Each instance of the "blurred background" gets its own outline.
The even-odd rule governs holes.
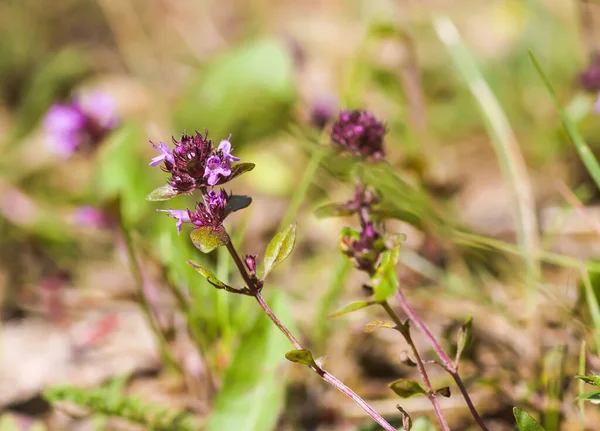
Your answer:
[[[213,268],[221,279],[240,283],[224,250],[203,256],[190,243],[186,229],[178,236],[174,221],[155,209],[192,207],[194,199],[183,196],[164,204],[144,200],[148,193],[165,182],[165,173],[147,165],[156,154],[151,144],[206,128],[215,143],[232,135],[234,154],[257,167],[227,187],[254,198],[252,206],[229,217],[227,225],[239,250],[260,256],[276,230],[296,219],[299,239],[293,255],[264,288],[269,304],[317,356],[327,357],[328,370],[366,399],[380,413],[401,427],[398,403],[411,414],[417,430],[435,430],[437,425],[425,396],[401,400],[387,387],[390,380],[419,377],[401,361],[407,346],[393,331],[363,332],[364,324],[384,315],[371,308],[328,321],[326,317],[349,302],[364,299],[363,279],[336,249],[340,228],[357,223],[350,218],[319,219],[314,210],[328,202],[352,199],[352,188],[322,156],[329,126],[341,108],[367,109],[388,126],[385,149],[398,181],[379,184],[390,206],[407,215],[387,228],[408,234],[398,272],[407,297],[450,352],[455,350],[457,329],[468,316],[474,317],[473,340],[461,363],[461,373],[490,430],[514,430],[513,405],[526,409],[550,430],[600,430],[599,407],[574,400],[585,388],[573,376],[600,369],[599,253],[600,192],[579,158],[528,52],[533,52],[553,86],[559,101],[594,153],[600,152],[600,122],[595,105],[600,84],[596,23],[600,18],[600,3],[595,0],[333,0],[329,1],[219,0],[4,0],[0,1],[0,430],[97,430],[150,429],[113,416],[129,400],[181,413],[190,424],[169,429],[250,430],[376,430],[360,409],[303,367],[285,361],[288,342],[261,314],[251,299],[214,289],[185,263],[191,258]],[[458,390],[440,404],[453,430],[476,429]],[[169,348],[166,356],[140,309],[136,289],[140,284]],[[453,385],[450,377],[434,366],[429,370],[435,387]],[[436,357],[415,329],[414,337],[425,359]],[[67,383],[83,390],[52,390]],[[134,248],[142,281],[129,254]]]

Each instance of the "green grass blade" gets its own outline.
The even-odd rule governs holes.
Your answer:
[[[561,105],[557,97],[552,85],[534,55],[530,51],[529,55],[534,66],[545,85],[558,112],[564,127],[575,146],[582,161],[600,190],[600,165],[583,138],[574,122]]]
[[[436,17],[434,21],[434,26],[439,38],[446,46],[455,65],[478,104],[506,183],[510,187],[515,203],[517,226],[517,237],[522,256],[528,269],[529,285],[540,278],[540,269],[538,260],[539,248],[539,241],[536,224],[534,201],[525,163],[515,136],[511,128],[507,117],[494,94],[485,80],[474,58],[462,40],[456,28],[450,19],[446,17]]]
[[[586,299],[593,322],[594,323],[596,347],[597,352],[600,352],[600,305],[598,304],[598,300],[596,296],[593,288],[591,282],[588,272],[582,265],[580,268],[583,282]]]

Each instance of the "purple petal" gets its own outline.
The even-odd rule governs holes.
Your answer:
[[[155,166],[159,164],[164,160],[166,160],[172,164],[175,164],[173,155],[171,151],[164,142],[159,142],[157,146],[153,144],[153,147],[161,153],[157,156],[153,158],[150,163],[150,166]]]
[[[238,157],[234,157],[236,156],[231,155],[232,146],[229,140],[222,140],[218,146],[218,150],[222,152],[223,156],[223,159],[227,161],[237,161],[242,160]]]
[[[209,175],[207,181],[208,184],[212,186],[216,185],[219,180],[219,172],[215,171],[211,171]]]
[[[191,222],[188,211],[186,210],[176,210],[170,209],[166,210],[158,209],[157,211],[161,212],[165,212],[169,213],[169,215],[177,220],[176,227],[179,235],[181,232],[182,224],[185,223]]]
[[[46,142],[50,150],[54,153],[64,158],[70,157],[75,151],[79,145],[81,141],[81,137],[79,133],[64,133],[62,134],[56,133],[54,134],[49,134],[46,139]]]

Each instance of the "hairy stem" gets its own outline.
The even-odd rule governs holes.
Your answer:
[[[150,305],[145,295],[143,278],[140,266],[136,255],[131,236],[127,228],[123,225],[123,221],[119,219],[119,226],[127,252],[129,266],[135,283],[138,299],[144,315],[157,340],[161,355],[169,366],[181,373],[182,371],[180,366],[170,353],[168,347],[168,343],[164,334],[153,316]]]
[[[421,357],[413,341],[409,330],[390,306],[388,302],[384,301],[381,305],[396,324],[400,333],[401,333],[410,347],[415,358],[417,367],[427,392],[427,395],[432,405],[437,418],[444,431],[451,431],[441,411],[436,393],[433,389]]]
[[[408,303],[407,299],[399,289],[396,295],[403,310],[410,319],[425,335],[441,360],[441,366],[452,376],[461,392],[474,419],[482,430],[489,431],[481,418],[476,409],[458,372],[457,364],[456,366],[443,349],[437,339]],[[391,313],[396,314],[390,306]]]
[[[240,257],[230,240],[227,245],[228,250],[248,288],[252,291],[256,300],[265,313],[288,339],[297,350],[304,350],[302,345],[279,319],[264,300],[257,285],[257,281],[249,275]],[[387,431],[396,431],[396,429],[381,416],[365,401],[357,394],[332,375],[316,364],[309,367],[314,371],[324,380],[330,384],[353,401],[360,407],[377,423]]]

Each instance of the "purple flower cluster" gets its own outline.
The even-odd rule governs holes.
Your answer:
[[[207,226],[215,228],[221,225],[227,215],[227,205],[230,196],[223,189],[218,193],[211,189],[204,197],[204,201],[196,204],[195,211],[188,210],[176,210],[172,209],[166,210],[159,210],[157,211],[167,212],[169,215],[177,220],[176,226],[178,233],[181,233],[183,223],[190,223],[198,227],[202,227]]]
[[[369,112],[359,110],[351,111],[345,110],[340,113],[338,121],[332,126],[331,137],[332,141],[342,149],[354,155],[367,158],[369,160],[381,160],[384,156],[383,143],[383,139],[387,131],[384,125],[380,122]]]
[[[48,144],[53,151],[66,158],[70,156],[79,148],[86,146],[93,148],[112,130],[119,124],[115,101],[106,94],[97,92],[82,96],[69,104],[56,104],[51,107],[44,118],[43,122]]]
[[[362,224],[360,233],[353,230],[347,230],[343,232],[340,242],[340,249],[354,264],[357,269],[364,271],[371,275],[375,273],[381,254],[386,248],[382,235],[377,231],[373,222],[369,221]]]
[[[169,183],[178,193],[190,193],[197,189],[201,189],[208,186],[212,187],[227,182],[232,172],[232,163],[241,160],[231,154],[232,148],[230,140],[222,140],[216,150],[206,132],[204,136],[198,132],[193,136],[183,135],[180,141],[172,139],[175,146],[172,151],[165,143],[160,142],[153,147],[161,153],[150,161],[150,166],[156,166],[162,163],[162,169],[170,174]]]

